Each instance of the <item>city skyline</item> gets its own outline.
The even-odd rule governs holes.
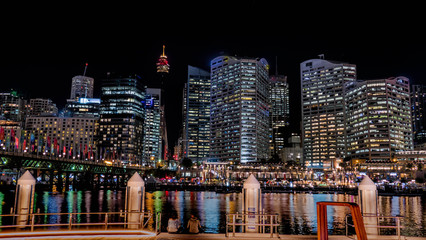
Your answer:
[[[177,141],[181,124],[181,108],[182,90],[187,78],[187,65],[209,70],[210,61],[218,56],[224,55],[267,59],[271,66],[270,73],[274,73],[277,64],[279,74],[288,76],[290,91],[290,125],[298,128],[301,119],[300,104],[300,63],[324,54],[326,59],[357,64],[359,80],[406,76],[414,84],[425,83],[422,70],[426,53],[422,33],[413,29],[421,22],[416,12],[410,12],[415,6],[392,8],[386,11],[373,5],[366,9],[359,5],[348,11],[338,11],[332,8],[310,6],[305,8],[292,7],[276,3],[264,3],[259,1],[227,3],[226,10],[220,6],[226,3],[219,1],[207,9],[199,3],[185,3],[192,6],[191,10],[174,11],[181,3],[154,4],[140,12],[130,6],[101,6],[104,11],[89,7],[78,10],[82,17],[77,19],[60,11],[18,11],[17,7],[9,9],[24,21],[17,21],[3,30],[6,37],[0,67],[3,75],[0,90],[5,91],[12,88],[25,91],[31,98],[51,98],[60,109],[65,106],[73,77],[83,75],[86,61],[88,65],[86,75],[95,79],[94,96],[100,97],[101,80],[106,78],[107,72],[115,72],[123,74],[137,73],[148,83],[155,80],[156,62],[162,54],[162,46],[166,45],[165,54],[170,65],[170,82],[166,83],[165,105],[170,107],[166,115],[171,146]],[[251,25],[227,23],[227,19],[250,19],[249,16],[255,16]],[[163,13],[164,18],[160,19],[147,16],[139,17],[150,10]],[[398,18],[387,15],[392,10],[398,10]],[[287,14],[293,10],[301,16],[293,17]],[[225,18],[213,17],[222,14],[233,13]],[[52,23],[64,23],[60,28]],[[200,24],[201,28],[193,28],[193,24]],[[221,29],[208,30],[220,25]],[[117,17],[109,20],[112,14]]]

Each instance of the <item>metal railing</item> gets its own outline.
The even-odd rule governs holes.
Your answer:
[[[146,228],[148,223],[154,216],[154,214],[149,212],[133,212],[121,211],[119,212],[95,212],[73,213],[43,213],[21,214],[4,214],[0,215],[3,223],[11,222],[12,224],[0,226],[0,230],[16,228],[22,230],[28,230],[32,232],[37,228],[59,227],[59,229],[64,229],[71,230],[74,228],[86,227],[91,229],[95,226],[98,230],[100,229],[107,230],[113,226],[124,229],[129,228],[137,230],[141,230]],[[157,234],[162,227],[158,223],[161,219],[161,214],[155,215],[157,223],[154,230]],[[129,221],[131,215],[133,219],[138,219]],[[19,222],[15,219],[22,219]],[[86,222],[81,220],[85,218]]]
[[[371,228],[375,228],[379,231],[377,231],[378,235],[380,235],[380,229],[396,229],[396,234],[399,240],[401,239],[401,228],[403,228],[401,224],[401,219],[405,217],[403,216],[391,216],[371,215],[364,215],[363,218],[372,218],[377,219],[377,225],[368,224],[364,224],[364,227],[368,229]],[[346,237],[349,237],[349,231],[348,226],[351,227],[355,227],[354,225],[349,223],[348,219],[351,214],[347,214],[345,218],[345,233]],[[380,225],[380,219],[382,222],[386,219],[395,219],[395,225]],[[368,222],[366,221],[365,221],[363,222]]]
[[[279,219],[279,214],[266,214],[244,213],[237,213],[233,214],[226,214],[226,223],[225,230],[226,228],[225,236],[228,237],[231,232],[234,238],[237,231],[237,227],[240,226],[240,232],[246,232],[247,227],[254,228],[257,233],[266,234],[270,234],[270,238],[273,238],[275,233],[278,238],[279,236],[278,227],[280,226]],[[233,229],[229,232],[229,228]]]

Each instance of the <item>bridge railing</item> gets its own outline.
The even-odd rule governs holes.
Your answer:
[[[20,229],[18,230],[23,231],[48,230],[55,229],[59,230],[88,229],[101,229],[105,230],[112,229],[122,229],[129,228],[142,230],[147,228],[149,222],[156,220],[157,216],[150,212],[131,212],[121,211],[119,212],[94,212],[72,213],[43,213],[21,214],[4,214],[0,215],[1,222],[4,223],[0,227],[1,231],[14,229]],[[127,221],[128,216],[131,215],[133,220],[135,215],[139,214],[138,221]],[[19,221],[15,220],[20,218],[27,219],[29,220],[24,222],[24,224],[19,224]],[[157,231],[156,226],[155,229],[149,229]]]

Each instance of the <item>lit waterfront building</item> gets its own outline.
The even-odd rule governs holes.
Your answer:
[[[353,159],[360,159],[368,161],[390,161],[396,152],[413,150],[413,140],[411,116],[410,91],[409,79],[403,77],[362,81],[358,81],[348,85],[346,91],[346,104],[347,156]]]
[[[38,116],[47,115],[56,116],[58,113],[58,109],[51,99],[47,99],[38,98],[34,99],[30,99],[30,104],[29,115],[32,116]]]
[[[285,138],[284,134],[285,127],[289,125],[289,87],[287,81],[287,76],[278,75],[270,76],[270,124],[272,131],[272,135],[270,147],[271,155],[279,154],[280,150],[284,148],[285,142]]]
[[[301,139],[300,135],[294,133],[288,138],[288,142],[287,146],[283,147],[280,151],[281,158],[283,162],[293,162],[297,165],[302,166],[303,164],[303,149],[301,145]]]
[[[72,83],[71,90],[70,99],[77,99],[82,97],[87,98],[93,98],[94,79],[90,77],[84,76],[79,75],[72,78]]]
[[[269,78],[268,74],[269,66],[265,59],[244,58],[240,58],[229,56],[221,56],[214,58],[211,62],[211,116],[210,120],[211,134],[210,157],[217,159],[222,162],[229,161],[245,163],[268,159],[269,133],[269,98],[268,94],[269,82]]]
[[[155,163],[161,159],[162,159],[162,148],[161,123],[161,89],[155,88],[147,88],[145,98],[144,104],[145,112],[144,127],[143,146],[143,161],[150,166],[155,166]]]
[[[102,87],[102,92],[100,109],[99,136],[100,134],[99,144],[102,157],[114,160],[118,160],[125,165],[130,164],[142,164],[142,158],[143,124],[145,115],[142,102],[145,98],[144,89],[138,76],[134,75],[127,77],[112,77],[108,75],[108,78],[103,80]]]
[[[313,168],[324,168],[323,162],[329,163],[340,157],[344,157],[346,152],[345,146],[345,112],[344,85],[349,82],[355,81],[356,77],[356,66],[351,64],[320,59],[312,59],[300,63],[301,85],[302,127],[303,150],[304,152],[303,157],[306,167]]]
[[[184,93],[183,119],[184,123],[183,130],[184,157],[187,157],[194,161],[204,161],[209,157],[210,145],[210,73],[199,68],[188,66],[188,79],[184,89]]]
[[[0,118],[7,120],[15,121],[18,122],[23,121],[25,120],[25,116],[27,111],[26,106],[27,101],[22,98],[17,92],[18,91],[10,90],[12,91],[0,93]]]
[[[99,110],[101,99],[97,98],[79,98],[78,101],[72,99],[68,99],[67,102],[64,115],[67,117],[83,117],[98,118],[99,120]]]
[[[96,152],[95,139],[97,119],[93,118],[82,118],[74,117],[70,118],[66,117],[46,116],[34,116],[30,117],[27,117],[25,127],[25,136],[22,136],[22,140],[20,143],[22,146],[24,138],[26,141],[26,149],[22,149],[22,151],[29,151],[52,154],[53,153],[57,156],[65,156],[68,158],[82,159],[89,158],[89,152],[93,157]],[[34,149],[31,148],[33,143]]]
[[[414,142],[415,145],[419,145],[425,143],[426,143],[426,85],[412,85],[411,97],[412,115],[413,126]]]

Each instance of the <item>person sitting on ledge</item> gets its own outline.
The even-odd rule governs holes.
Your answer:
[[[178,219],[177,218],[176,214],[174,214],[169,218],[168,223],[167,229],[168,233],[179,233],[179,229],[180,223]]]
[[[198,234],[201,227],[200,221],[192,214],[191,213],[191,217],[188,222],[187,227],[189,229],[189,233]]]

